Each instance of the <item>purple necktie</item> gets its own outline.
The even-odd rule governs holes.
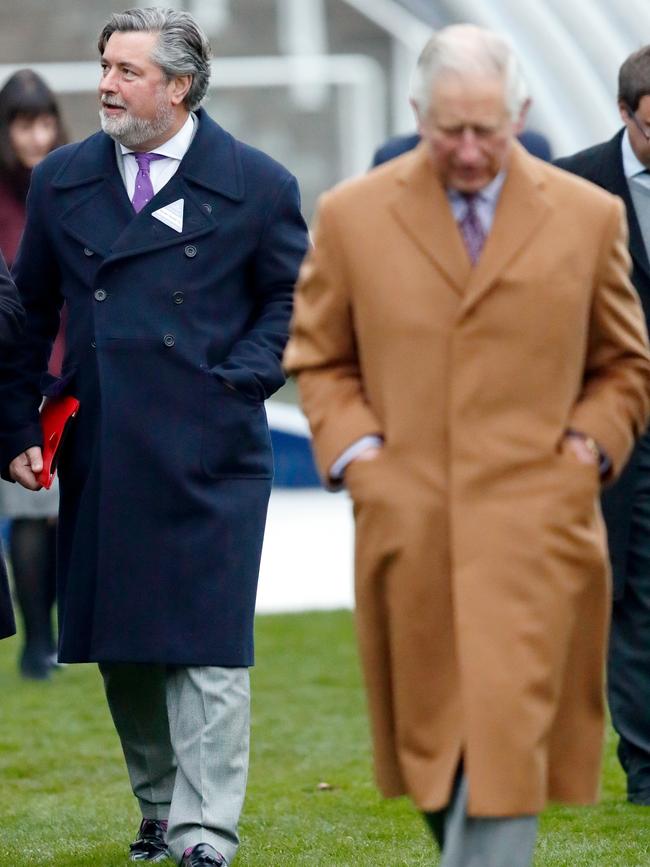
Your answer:
[[[155,160],[164,159],[163,155],[152,153],[133,153],[138,164],[139,170],[137,174],[134,193],[132,200],[134,210],[138,213],[143,209],[154,196],[154,192],[150,176],[150,163]]]
[[[464,215],[458,224],[462,234],[472,264],[475,265],[479,258],[483,248],[486,238],[486,234],[476,209],[476,202],[479,194],[467,194],[462,197],[466,203],[466,210]]]

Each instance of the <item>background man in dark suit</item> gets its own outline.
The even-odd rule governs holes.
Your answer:
[[[373,157],[372,166],[377,166],[410,150],[416,146],[421,139],[418,133],[396,136],[390,139],[377,149]],[[552,160],[552,152],[547,138],[540,133],[532,130],[523,130],[518,137],[520,143],[534,156],[547,161]]]
[[[22,321],[23,311],[19,300],[17,291],[9,275],[3,258],[0,253],[0,358],[4,357],[12,348],[17,338]],[[4,560],[0,548],[0,639],[15,634],[15,625]]]
[[[621,479],[603,496],[603,510],[607,525],[614,582],[614,598],[608,666],[608,695],[613,723],[620,737],[618,755],[627,775],[628,799],[634,803],[650,806],[650,435],[641,439]],[[650,314],[650,145],[650,45],[629,56],[619,70],[618,103],[624,127],[609,141],[556,161],[558,166],[583,177],[622,198],[626,207],[629,229],[629,247],[633,263],[632,279],[641,299],[646,319]]]
[[[253,619],[258,569],[272,473],[272,455],[263,401],[285,381],[280,359],[287,336],[294,282],[308,242],[295,178],[266,155],[233,139],[199,107],[210,80],[210,44],[189,14],[162,9],[136,9],[113,15],[100,35],[102,132],[52,153],[33,172],[24,238],[14,271],[27,313],[25,350],[2,371],[0,400],[6,409],[3,463],[12,478],[33,489],[41,462],[38,414],[43,376],[64,300],[69,312],[63,375],[45,390],[77,395],[82,406],[60,457],[59,594],[60,660],[68,662],[98,661],[143,821],[130,859],[160,862],[169,853],[184,866],[230,864],[238,845],[237,825],[245,791],[248,757],[249,699],[248,667],[253,663]]]

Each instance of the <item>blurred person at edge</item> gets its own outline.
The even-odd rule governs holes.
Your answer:
[[[108,702],[142,818],[130,860],[157,862],[170,856],[185,867],[231,864],[239,845],[238,822],[245,795],[249,753],[250,692],[249,667],[254,664],[253,618],[262,544],[274,464],[264,401],[285,382],[281,360],[288,333],[295,280],[308,243],[296,177],[266,154],[235,139],[200,107],[209,87],[211,46],[190,13],[154,7],[113,13],[99,35],[99,132],[55,151],[34,169],[27,206],[27,220],[13,272],[25,309],[25,335],[14,363],[0,367],[1,473],[35,490],[42,461],[38,408],[48,348],[56,333],[62,302],[68,306],[65,355],[57,392],[77,396],[81,407],[61,449],[57,587],[60,660],[68,663],[99,662]]]
[[[4,482],[0,483],[0,518],[11,519],[8,551],[18,606],[24,629],[23,645],[19,653],[19,669],[24,678],[46,680],[56,664],[56,644],[53,628],[53,612],[55,599],[56,531],[58,505],[58,481],[50,489],[31,493],[21,486]],[[47,154],[67,141],[55,95],[33,70],[25,69],[12,74],[0,91],[0,249],[9,267],[13,265],[25,221],[26,200],[32,170]],[[60,373],[64,327],[61,328],[50,357],[50,373]]]
[[[621,478],[604,493],[602,504],[607,529],[614,585],[607,677],[607,689],[612,722],[619,737],[618,756],[627,778],[627,796],[630,803],[650,807],[650,433],[646,432],[639,442]],[[626,207],[629,229],[629,250],[633,264],[632,279],[645,311],[646,321],[650,321],[650,44],[628,56],[620,68],[618,79],[618,107],[623,125],[611,139],[557,160],[555,164],[621,197]]]
[[[376,167],[416,147],[420,141],[419,132],[392,137],[381,145],[375,152],[373,156],[371,167]],[[545,135],[534,130],[524,129],[518,136],[519,141],[531,155],[548,162],[552,161],[552,152],[549,140]]]
[[[442,849],[442,867],[528,867],[533,857],[538,814],[550,800],[587,804],[597,799],[605,722],[603,676],[609,605],[609,581],[605,535],[598,502],[601,483],[618,476],[650,413],[650,352],[640,303],[630,281],[624,209],[620,199],[529,155],[517,140],[529,102],[516,58],[504,38],[481,28],[459,24],[439,31],[422,50],[411,94],[423,139],[415,149],[323,195],[317,212],[314,245],[301,270],[285,367],[296,374],[320,469],[330,487],[347,486],[354,504],[356,621],[371,715],[377,780],[385,796],[411,795]]]
[[[23,311],[19,300],[18,293],[11,279],[2,255],[0,253],[0,361],[6,357],[12,350],[18,336],[23,317]],[[0,639],[11,636],[15,633],[15,624],[4,559],[0,550]]]

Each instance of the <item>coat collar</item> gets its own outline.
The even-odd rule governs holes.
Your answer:
[[[543,193],[543,172],[535,160],[526,153],[522,146],[515,142],[512,147],[506,179],[500,195],[491,230],[478,264],[472,269],[460,232],[452,214],[445,191],[431,167],[425,145],[419,145],[410,157],[405,160],[397,176],[398,192],[391,205],[394,215],[415,243],[445,275],[452,286],[462,297],[460,315],[467,313],[490,288],[550,212],[550,207]]]
[[[63,228],[83,245],[105,257],[107,261],[119,256],[138,254],[174,243],[184,243],[216,228],[221,202],[207,201],[213,194],[238,203],[245,198],[244,177],[236,141],[201,109],[197,113],[199,120],[198,130],[175,175],[139,214],[134,213],[117,166],[113,139],[100,131],[79,144],[53,179],[52,186],[71,202],[60,218]],[[181,234],[151,217],[152,212],[182,197],[185,202],[184,226]]]
[[[244,184],[242,168],[237,152],[235,139],[211,119],[203,108],[196,112],[199,124],[196,134],[179,168],[188,180],[238,202],[244,198]],[[100,131],[80,143],[53,179],[52,184],[57,189],[67,189],[77,187],[99,180],[113,180],[117,173],[117,179],[121,181],[116,163],[113,139]]]

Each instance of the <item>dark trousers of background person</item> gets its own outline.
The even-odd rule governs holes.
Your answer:
[[[610,644],[608,662],[608,697],[613,724],[620,738],[618,752],[620,761],[627,775],[628,799],[634,803],[650,806],[650,435],[646,434],[639,444],[639,459],[627,553],[625,581],[623,594],[613,602]]]
[[[56,649],[52,619],[56,590],[56,520],[51,518],[14,518],[11,523],[9,539],[9,553],[18,608],[24,626],[24,643],[20,655],[19,666],[23,676],[32,679],[47,679],[55,662]]]

